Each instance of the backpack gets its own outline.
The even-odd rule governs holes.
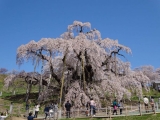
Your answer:
[[[121,105],[122,104],[118,103],[118,107],[121,107]]]
[[[117,102],[115,100],[113,103],[113,106],[117,106]]]
[[[90,106],[90,102],[87,102],[86,107],[87,108],[91,107]]]

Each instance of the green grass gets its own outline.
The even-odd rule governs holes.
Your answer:
[[[151,96],[155,97],[154,98],[154,101],[157,102],[158,102],[158,100],[160,97],[160,92],[152,88],[151,87],[149,92],[147,92],[143,87],[142,92],[143,90],[143,96],[147,96],[149,98]],[[136,95],[132,94],[131,101],[137,102],[140,100],[139,99]],[[143,102],[143,99],[142,99],[139,101]]]
[[[159,92],[156,90],[152,88],[151,88],[149,92],[148,92],[143,89],[141,90],[143,90],[143,94],[147,96],[154,96],[155,98],[160,97],[160,92]]]
[[[114,118],[111,120],[160,120],[160,114],[151,114],[153,115],[148,115],[138,116],[134,116],[120,117]]]
[[[160,120],[160,114],[154,114],[150,115],[146,115],[138,116],[133,116],[119,117],[111,118],[111,120],[155,120]],[[109,118],[76,118],[74,119],[77,120],[110,120]],[[72,120],[75,118],[69,118],[71,119],[60,119],[63,120]]]
[[[2,94],[1,98],[4,99],[9,98],[7,97],[12,97],[13,96],[14,98],[13,92],[14,90],[16,95],[21,95],[19,96],[23,95],[25,97],[27,86],[27,84],[23,79],[19,78],[16,80],[14,82],[9,88],[4,88],[3,85],[4,87],[4,82],[3,82],[5,77],[7,76],[5,75],[1,75],[0,73],[0,91],[2,91]],[[38,93],[38,85],[32,85],[32,88],[31,93],[36,93],[34,94]]]
[[[1,75],[0,73],[0,91],[2,91],[2,96],[0,96],[1,100],[1,104],[7,105],[8,106],[3,106],[3,109],[9,109],[9,106],[12,101],[15,107],[16,106],[21,106],[25,107],[25,98],[27,85],[25,81],[21,79],[17,79],[16,82],[15,80],[11,87],[7,88],[9,89],[3,87],[4,85],[4,77],[5,79],[6,75]],[[33,84],[31,92],[30,99],[36,99],[38,94],[38,86],[34,86]],[[13,95],[13,91],[15,91],[15,95]],[[20,111],[26,111],[24,110],[20,109],[22,110]]]
[[[75,118],[75,120],[104,120],[101,118]],[[69,119],[65,118],[60,120],[74,120],[74,118],[67,118]]]

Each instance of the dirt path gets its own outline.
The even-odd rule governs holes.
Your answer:
[[[27,120],[27,119],[20,117],[14,117],[10,118],[5,119],[7,120]]]

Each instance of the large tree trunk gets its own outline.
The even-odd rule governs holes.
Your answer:
[[[25,101],[27,104],[29,96],[29,92],[30,84],[28,82],[27,84],[26,97]]]
[[[32,88],[32,80],[31,81],[29,81],[29,83],[27,83],[27,93],[26,93],[26,100],[25,101],[26,103],[28,103],[28,99],[29,99],[30,93]],[[32,78],[33,79],[33,78]]]
[[[43,62],[42,64],[41,73],[41,77],[39,83],[39,94],[38,92],[39,96],[38,94],[39,97],[42,91],[42,79],[43,67]]]

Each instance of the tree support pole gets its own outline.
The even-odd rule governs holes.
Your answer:
[[[61,80],[61,84],[60,97],[59,111],[58,115],[59,113],[59,117],[57,118],[61,118],[62,104],[62,96],[63,92],[64,80],[64,74],[66,62],[66,58],[68,49],[67,48],[66,53],[64,56],[63,61],[63,68]]]

